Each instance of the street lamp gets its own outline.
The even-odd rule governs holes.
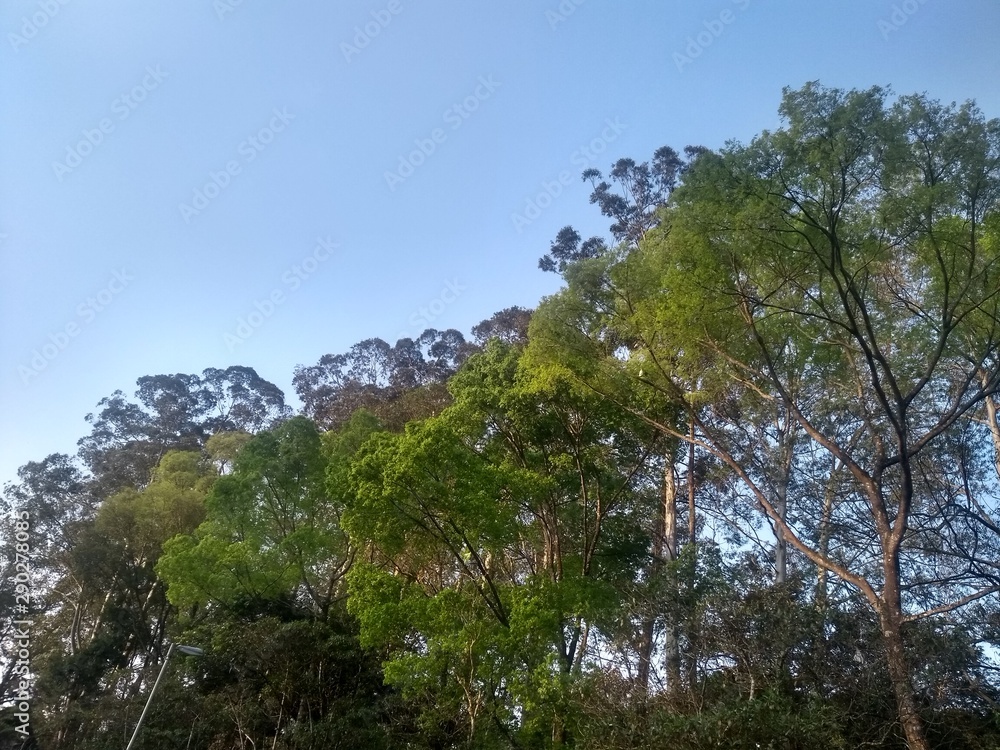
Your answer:
[[[137,725],[131,738],[127,746],[126,750],[132,750],[140,731],[141,727],[165,672],[170,658],[175,647],[184,654],[195,656],[202,656],[205,652],[197,647],[171,643],[165,657],[157,678],[153,686],[142,713],[139,718]]]

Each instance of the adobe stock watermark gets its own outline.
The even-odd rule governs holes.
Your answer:
[[[94,321],[101,312],[111,305],[115,298],[119,295],[134,281],[134,277],[124,267],[119,270],[115,270],[107,284],[95,294],[79,304],[76,308],[76,319],[67,322],[61,329],[49,334],[47,342],[31,352],[31,358],[28,365],[18,365],[18,373],[22,381],[26,385],[48,367],[49,363],[56,359],[83,330]]]
[[[243,0],[214,0],[213,5],[213,9],[215,10],[217,17],[220,21],[224,20],[226,16],[234,12],[237,8],[243,4]]]
[[[426,138],[418,138],[414,140],[416,148],[408,154],[399,156],[397,167],[394,171],[385,170],[384,177],[391,193],[415,172],[448,138],[448,133],[443,127],[435,127]],[[473,113],[477,111],[482,103],[490,99],[501,84],[490,76],[479,76],[477,88],[460,102],[454,104],[444,111],[442,118],[445,124],[449,125],[452,132],[458,130]]]
[[[30,733],[30,720],[32,689],[31,670],[31,629],[33,621],[25,618],[30,611],[32,582],[30,530],[30,516],[27,510],[16,510],[14,520],[15,550],[15,572],[13,578],[15,598],[13,610],[21,618],[12,620],[11,640],[15,649],[11,655],[15,662],[10,666],[13,678],[12,695],[15,722],[14,730],[26,740]]]
[[[440,292],[433,300],[421,306],[410,315],[407,322],[412,326],[410,332],[401,332],[397,335],[397,339],[409,338],[414,340],[425,330],[430,327],[434,321],[439,319],[446,309],[456,302],[461,295],[468,287],[462,284],[456,279],[446,280]]]
[[[269,319],[274,315],[278,307],[286,302],[288,295],[298,290],[305,281],[315,273],[340,245],[328,238],[319,238],[311,253],[296,264],[288,268],[281,276],[282,286],[275,287],[263,300],[254,300],[252,312],[238,318],[236,327],[232,333],[228,332],[224,333],[224,340],[231,354],[237,346],[244,343]]]
[[[82,131],[82,138],[74,145],[67,145],[65,159],[52,161],[53,172],[60,183],[66,176],[82,165],[85,159],[101,146],[107,136],[114,132],[116,124],[110,117],[104,117],[97,123],[96,127]],[[111,114],[116,116],[118,123],[128,119],[132,113],[170,75],[161,69],[161,65],[147,66],[143,79],[128,91],[115,98],[110,105]]]
[[[702,55],[704,51],[714,43],[737,18],[732,9],[726,8],[719,13],[717,17],[703,22],[704,29],[693,36],[688,36],[686,45],[683,52],[674,52],[672,58],[677,68],[681,72],[696,59]],[[731,0],[732,4],[736,6],[739,11],[745,11],[749,6],[752,0]]]
[[[928,0],[905,0],[892,6],[892,12],[888,19],[880,19],[877,23],[877,28],[882,34],[883,40],[888,40],[890,34],[900,29]]]
[[[355,26],[351,42],[340,42],[340,49],[347,63],[351,63],[353,58],[360,54],[382,30],[389,26],[395,16],[399,15],[403,9],[400,0],[390,0],[384,9],[370,11],[372,20],[367,22],[362,26]]]
[[[249,136],[238,145],[237,153],[243,158],[230,160],[219,171],[209,171],[209,180],[200,187],[193,190],[190,203],[181,202],[178,207],[181,216],[188,225],[192,218],[201,214],[231,183],[233,178],[240,174],[244,166],[254,161],[274,140],[277,134],[283,132],[295,117],[284,108],[280,109],[275,108],[268,124]]]
[[[563,23],[582,5],[587,1],[585,0],[562,0],[555,10],[547,10],[545,16],[549,23],[551,29],[555,30],[559,24]]]
[[[553,180],[543,180],[537,193],[525,199],[524,207],[520,213],[516,212],[511,213],[510,218],[515,229],[520,234],[524,228],[540,217],[543,211],[551,205],[573,181],[573,173],[569,170],[561,170]],[[569,158],[570,165],[581,172],[589,166],[607,149],[609,144],[617,140],[627,126],[617,118],[604,120],[606,125],[599,136],[574,151]]]
[[[38,4],[39,9],[30,16],[23,16],[19,34],[12,32],[8,33],[8,39],[15,52],[19,51],[20,47],[27,45],[29,41],[36,37],[41,29],[47,26],[52,19],[59,14],[61,7],[67,5],[72,0],[40,0]]]

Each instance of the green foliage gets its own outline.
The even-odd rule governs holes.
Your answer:
[[[239,452],[253,437],[250,433],[239,431],[222,431],[214,434],[206,441],[205,448],[206,453],[216,462],[219,467],[220,473],[223,473],[232,466]]]
[[[608,697],[580,712],[581,719],[576,731],[578,749],[620,750],[650,747],[667,747],[679,750],[705,750],[709,748],[748,750],[809,750],[813,748],[854,748],[844,737],[835,708],[819,700],[798,701],[780,693],[768,691],[751,700],[740,698],[703,707],[700,711],[680,710],[668,701],[653,701],[648,707],[613,702],[614,688],[597,683],[586,688]]]
[[[204,719],[216,742],[248,740],[291,750],[328,747],[388,747],[388,712],[393,702],[392,694],[384,687],[377,663],[362,653],[351,623],[341,613],[333,612],[326,620],[267,617],[250,620],[223,614],[185,633],[184,639],[205,644],[208,652],[194,690],[204,696]]]
[[[634,578],[646,540],[636,526],[649,498],[639,490],[643,460],[656,436],[638,426],[638,436],[621,430],[624,415],[611,404],[578,388],[556,372],[531,366],[518,345],[492,340],[451,379],[454,404],[439,417],[408,425],[403,434],[374,433],[352,457],[344,525],[357,547],[366,547],[370,562],[356,564],[349,575],[349,609],[360,619],[362,642],[383,655],[386,676],[408,698],[425,706],[423,722],[438,723],[442,711],[460,721],[467,740],[488,743],[508,735],[526,742],[566,742],[567,689],[585,657],[586,633],[620,618],[623,585]]]
[[[164,456],[154,470],[150,484],[143,491],[124,490],[105,501],[97,515],[95,527],[96,532],[109,538],[126,540],[137,559],[157,559],[165,542],[175,535],[189,533],[201,523],[205,513],[205,498],[216,478],[205,466],[200,453],[188,451],[171,451]]]
[[[297,416],[269,432],[261,433],[239,450],[232,473],[218,478],[206,500],[207,518],[194,534],[178,536],[168,542],[157,570],[169,585],[168,596],[176,606],[187,608],[209,602],[231,602],[243,598],[268,600],[289,593],[305,606],[322,612],[329,607],[348,560],[347,544],[339,527],[340,508],[325,493],[326,461],[323,456],[320,437],[311,421]]]
[[[105,400],[81,449],[90,477],[63,455],[25,466],[2,504],[31,518],[4,521],[0,633],[12,634],[26,528],[33,534],[32,661],[36,742],[60,750],[102,750],[125,745],[171,640],[204,647],[205,658],[172,660],[144,732],[146,747],[397,748],[926,748],[981,750],[1000,746],[1000,687],[990,657],[999,642],[997,600],[1000,352],[1000,125],[975,109],[871,90],[847,92],[810,84],[783,93],[781,128],[720,151],[659,149],[651,166],[619,159],[606,181],[595,168],[585,173],[618,246],[563,228],[541,265],[566,281],[535,313],[511,307],[473,328],[474,344],[457,331],[427,331],[415,340],[369,339],[294,374],[307,417],[290,418],[281,393],[246,367],[140,379],[136,404],[118,393]],[[13,638],[0,643],[0,699],[13,695]],[[11,737],[9,711],[0,718],[1,743]]]

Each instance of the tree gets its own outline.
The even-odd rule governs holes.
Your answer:
[[[664,146],[654,151],[652,164],[622,157],[610,168],[609,183],[595,167],[585,170],[581,176],[592,184],[591,203],[598,205],[603,215],[614,220],[609,229],[616,245],[610,246],[599,236],[584,241],[570,225],[560,230],[546,255],[539,260],[540,269],[564,274],[574,298],[565,312],[553,314],[554,302],[539,322],[539,329],[548,328],[545,334],[536,337],[536,349],[544,349],[552,337],[561,342],[567,334],[575,338],[576,361],[599,360],[636,346],[641,333],[623,319],[623,310],[628,318],[629,297],[645,280],[628,275],[628,265],[616,262],[638,247],[639,243],[660,224],[662,211],[681,178],[706,149],[700,146],[686,146],[684,161],[672,147]],[[697,457],[694,444],[690,444],[685,456],[673,439],[665,439],[662,473],[662,501],[650,522],[650,575],[655,579],[679,560],[678,524],[679,502],[686,494],[688,542],[693,547],[697,540],[695,469]],[[680,626],[675,616],[668,615],[665,636],[666,665],[671,691],[681,688]],[[646,685],[650,671],[659,614],[649,611],[644,622],[638,683]],[[620,393],[629,392],[635,384],[619,380],[608,386]],[[609,276],[611,268],[624,266],[626,271],[613,283]],[[628,380],[641,376],[644,370],[637,366]],[[675,421],[680,418],[675,408],[668,408]],[[678,481],[683,474],[686,486],[682,487]]]
[[[319,434],[311,421],[299,415],[253,438],[237,452],[232,472],[218,478],[206,500],[207,518],[198,528],[168,540],[156,570],[167,583],[169,600],[184,610],[208,604],[229,605],[240,600],[259,601],[288,598],[304,610],[323,617],[340,594],[340,583],[353,558],[339,527],[340,508],[324,490],[326,464]]]
[[[526,344],[528,335],[528,328],[531,316],[530,310],[516,306],[513,306],[497,312],[489,318],[472,327],[472,333],[478,346],[483,347],[492,339],[496,338],[508,344]]]
[[[215,475],[199,453],[168,452],[154,471],[149,484],[142,490],[125,489],[105,500],[93,511],[76,509],[68,502],[73,495],[61,498],[66,549],[53,545],[36,570],[32,638],[32,669],[36,679],[37,722],[33,721],[41,743],[53,746],[78,747],[90,733],[100,733],[100,712],[112,696],[118,701],[135,697],[143,687],[145,674],[164,657],[163,641],[173,614],[153,569],[166,539],[175,534],[191,532],[204,513],[203,498]],[[60,468],[56,475],[70,481],[62,490],[74,488],[74,473],[63,466],[48,464]],[[44,520],[37,529],[60,540]],[[26,471],[21,473],[31,487],[35,482]],[[47,492],[58,489],[52,484],[45,484]]]
[[[939,462],[970,428],[980,443],[990,440],[986,426],[970,427],[969,418],[985,414],[1000,382],[1000,122],[986,121],[973,104],[946,107],[919,96],[903,97],[890,106],[882,89],[846,92],[811,85],[784,94],[783,129],[696,159],[663,215],[663,224],[611,274],[619,280],[627,273],[651,279],[642,297],[628,297],[627,319],[643,334],[626,359],[641,359],[650,391],[684,408],[695,430],[687,433],[645,411],[643,416],[666,433],[695,444],[725,465],[784,541],[806,560],[859,590],[877,616],[901,725],[910,748],[929,748],[914,689],[905,637],[919,620],[948,614],[998,590],[996,572],[997,537],[989,523],[995,508],[981,488],[947,481]],[[824,510],[822,496],[798,498],[812,505],[790,514],[774,500],[774,469],[763,465],[764,455],[747,451],[746,420],[757,421],[769,413],[794,440],[789,468],[793,482],[820,464],[843,466],[833,505]],[[700,369],[699,390],[692,393],[690,373]]]
[[[432,715],[461,715],[469,742],[483,741],[494,732],[557,745],[570,741],[567,689],[593,654],[612,649],[626,614],[628,593],[634,589],[646,544],[641,520],[657,500],[649,485],[647,462],[658,435],[593,393],[574,389],[557,371],[534,370],[522,357],[522,347],[493,339],[450,380],[454,402],[441,416],[408,425],[404,434],[378,433],[360,447],[349,473],[349,497],[344,523],[366,561],[352,569],[349,608],[359,616],[363,642],[389,651],[385,674],[408,694],[434,691]]]
[[[365,409],[375,414],[388,426],[401,430],[406,421],[436,414],[447,405],[448,397],[444,383],[474,348],[467,343],[460,331],[427,329],[416,339],[402,338],[393,346],[378,338],[368,339],[353,345],[347,353],[323,355],[315,366],[296,366],[293,382],[296,392],[303,401],[305,413],[324,429],[335,429],[345,424],[357,409]]]
[[[96,415],[88,414],[86,418],[93,426],[91,434],[79,441],[79,454],[93,475],[94,491],[106,496],[125,488],[141,489],[148,482],[153,468],[168,450],[199,450],[210,435],[220,431],[242,431],[253,433],[272,426],[289,417],[291,412],[280,389],[259,377],[252,368],[233,366],[223,370],[208,368],[202,376],[181,374],[139,377],[136,395],[140,403],[129,402],[120,390],[98,403],[102,410]]]
[[[64,575],[72,551],[93,519],[98,502],[88,491],[83,475],[69,456],[53,454],[38,462],[29,462],[18,470],[19,482],[7,484],[0,502],[0,553],[2,560],[0,589],[0,705],[7,705],[18,692],[23,665],[18,665],[16,633],[23,629],[23,623],[42,616],[61,604],[52,584]]]
[[[203,371],[200,386],[210,406],[210,413],[215,413],[206,420],[205,429],[212,434],[222,431],[239,432],[254,434],[273,427],[291,416],[292,410],[285,404],[283,392],[275,385],[261,378],[252,368],[241,366],[230,366],[224,370],[209,368]]]
[[[592,167],[583,172],[583,179],[590,181],[593,187],[590,202],[599,206],[603,215],[615,220],[611,232],[616,242],[634,246],[654,227],[659,224],[659,209],[665,205],[679,178],[685,170],[686,164],[672,147],[662,146],[653,153],[652,166],[647,162],[637,164],[630,158],[619,159],[612,167],[609,176],[621,193],[611,192],[612,185],[605,181],[600,171]],[[687,146],[684,154],[690,159],[704,151],[703,147]]]
[[[687,163],[670,146],[662,146],[654,152],[651,167],[649,162],[636,163],[632,158],[621,158],[613,165],[609,175],[612,183],[607,182],[597,168],[587,168],[581,176],[593,186],[590,202],[598,205],[603,215],[614,220],[610,228],[614,242],[633,249],[660,221],[660,211],[666,204],[679,179],[697,157],[707,151],[703,146],[687,146],[684,150]],[[608,251],[608,245],[600,237],[592,237],[584,241],[574,227],[566,226],[559,231],[547,254],[539,260],[539,269],[563,274],[569,266],[581,260],[596,258]]]
[[[675,431],[686,431],[685,411],[675,401],[652,397],[644,383],[653,370],[644,371],[645,324],[652,321],[634,305],[656,286],[655,275],[636,273],[631,262],[635,249],[623,245],[592,258],[581,258],[565,267],[566,289],[543,302],[531,321],[527,358],[540,368],[558,373],[568,381],[576,381],[622,408],[656,424],[671,424]],[[698,459],[693,450],[682,450],[674,434],[660,431],[660,455],[649,466],[660,474],[658,502],[645,519],[649,543],[645,579],[657,584],[641,595],[647,598],[641,629],[637,683],[644,691],[654,668],[657,632],[663,624],[663,652],[669,688],[672,692],[682,689],[681,618],[678,587],[694,585],[694,547],[697,540],[698,519],[695,507]],[[688,649],[688,685],[694,687],[696,656]],[[681,563],[681,546],[685,539],[692,548],[688,561]],[[698,375],[692,371],[687,388],[697,390]]]

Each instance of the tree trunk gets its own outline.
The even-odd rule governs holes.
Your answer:
[[[774,530],[776,538],[774,554],[775,576],[775,585],[784,584],[787,579],[787,542],[783,532],[780,527],[775,526]],[[787,504],[786,487],[779,487],[775,503],[775,508],[782,520],[786,520]]]
[[[897,609],[894,613],[891,606],[885,605],[880,613],[880,619],[886,651],[887,666],[897,702],[897,710],[909,750],[931,750],[927,740],[923,722],[919,715],[911,679],[908,660],[904,650],[901,629],[901,616]]]
[[[651,662],[654,640],[655,616],[651,614],[642,621],[638,650],[638,668],[636,678],[637,689],[643,695],[648,693]]]
[[[997,405],[993,396],[987,396],[984,401],[987,415],[987,422],[991,435],[994,451],[994,467],[999,478],[1000,476],[1000,420],[998,420],[998,414]],[[985,376],[981,376],[985,388],[989,384]]]
[[[687,477],[688,525],[688,546],[692,557],[691,562],[690,574],[695,577],[697,569],[697,545],[696,490],[695,461],[695,421],[693,413],[689,418]],[[687,654],[687,676],[689,688],[693,694],[697,688],[697,656],[695,651],[692,647]],[[689,631],[693,640],[697,641],[698,637],[699,623],[697,617],[691,617],[688,622]],[[675,684],[679,691],[681,679],[681,658],[679,649],[675,649],[677,663]],[[678,633],[677,617],[674,621],[674,634]],[[668,671],[670,666],[668,662]]]
[[[826,485],[818,530],[817,552],[824,558],[829,558],[829,547],[833,509],[835,500],[836,486],[840,465],[834,457]],[[828,600],[828,577],[829,573],[826,568],[818,565],[816,589],[814,599],[817,609],[820,614],[820,622],[824,621]]]
[[[665,562],[671,562],[676,559],[677,505],[677,487],[674,472],[672,451],[667,451],[664,463],[664,479],[662,500],[659,506],[652,531],[651,570],[651,578],[657,577]],[[638,672],[637,680],[640,691],[645,694],[648,690],[654,646],[655,623],[658,615],[652,610],[643,621],[640,635]],[[677,654],[677,634],[676,617],[667,613],[667,630],[666,659],[669,689],[674,690],[679,684],[679,658]],[[677,662],[677,678],[675,678],[670,665]],[[670,642],[673,634],[673,646]]]
[[[829,599],[828,590],[828,582],[829,570],[818,565],[817,580],[814,595],[814,604],[817,614],[814,635],[815,639],[814,652],[817,664],[825,664],[828,647],[826,629]],[[823,502],[818,529],[817,551],[824,559],[829,557],[831,528],[839,466],[838,461],[834,457],[824,492]]]
[[[695,479],[695,449],[694,438],[695,434],[694,425],[694,420],[692,419],[689,429],[688,478],[688,516],[689,526],[688,543],[694,545],[697,540],[696,512],[695,493],[696,488]]]
[[[782,522],[787,521],[787,510],[788,490],[791,480],[791,476],[794,457],[795,439],[794,428],[787,414],[783,426],[780,422],[777,426],[778,446],[780,454],[778,473],[775,483],[775,508]],[[788,542],[780,526],[775,525],[774,530],[776,538],[774,556],[775,572],[775,585],[781,585],[787,580],[787,558]]]
[[[671,563],[677,560],[677,485],[672,462],[665,467],[663,504],[664,512],[664,562]],[[679,625],[677,611],[667,612],[666,621],[665,646],[665,662],[668,690],[672,693],[679,692],[681,685],[681,665],[679,643]]]
[[[919,715],[911,678],[909,661],[905,652],[902,635],[903,620],[898,551],[898,542],[889,541],[883,553],[884,588],[877,609],[885,647],[887,668],[896,698],[898,718],[903,729],[909,750],[930,750],[922,720]]]

